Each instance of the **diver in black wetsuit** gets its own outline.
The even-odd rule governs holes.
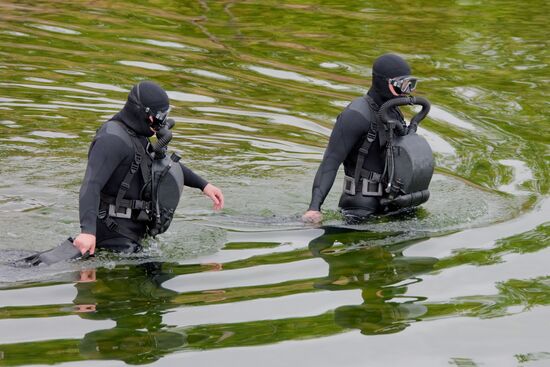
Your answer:
[[[151,179],[151,146],[148,138],[159,132],[164,127],[170,107],[168,95],[160,86],[148,81],[143,81],[133,87],[124,108],[99,129],[90,147],[87,168],[80,192],[80,216],[81,232],[72,243],[84,254],[88,252],[93,255],[96,247],[125,252],[139,251],[141,247],[140,243],[147,233],[148,219],[143,217],[145,213],[145,204],[152,194],[146,190],[147,184]],[[185,186],[201,189],[214,203],[214,210],[223,209],[224,199],[221,190],[209,183],[179,162],[183,173]]]
[[[372,85],[367,94],[352,101],[338,117],[329,140],[328,146],[314,180],[312,191],[312,197],[308,211],[302,217],[303,221],[316,223],[322,221],[321,207],[334,182],[339,167],[343,162],[346,178],[344,192],[340,199],[339,206],[347,219],[363,219],[372,214],[382,212],[383,206],[379,203],[383,193],[381,181],[385,166],[385,147],[388,135],[382,123],[377,123],[377,117],[378,109],[386,102],[394,98],[406,95],[413,91],[416,85],[416,79],[410,76],[411,70],[406,61],[394,54],[387,54],[380,56],[373,64]],[[366,157],[358,172],[357,165],[363,143],[370,132],[373,139],[367,150]],[[389,116],[404,125],[403,115],[396,106],[389,111]],[[354,180],[357,172],[363,180]],[[373,122],[377,129],[370,130]],[[368,187],[362,187],[364,181]],[[349,191],[352,186],[353,192]]]

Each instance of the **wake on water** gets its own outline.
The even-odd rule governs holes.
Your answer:
[[[397,214],[377,216],[365,222],[357,224],[346,224],[341,214],[335,210],[326,211],[323,226],[306,224],[301,221],[301,212],[288,216],[271,213],[267,215],[224,214],[187,216],[177,215],[170,230],[155,239],[146,239],[143,253],[129,255],[99,252],[97,256],[88,260],[73,261],[35,268],[23,267],[15,267],[9,264],[23,257],[31,255],[32,251],[15,248],[0,251],[0,286],[16,283],[43,280],[52,280],[64,274],[87,268],[111,267],[122,264],[137,264],[150,261],[171,262],[190,262],[195,258],[217,253],[228,241],[228,235],[242,233],[247,233],[249,238],[262,242],[267,232],[279,233],[284,236],[299,236],[300,232],[316,229],[339,228],[344,230],[364,232],[366,241],[358,246],[372,245],[368,233],[388,234],[376,244],[383,245],[413,239],[435,237],[468,228],[483,226],[511,218],[517,210],[517,203],[507,197],[494,192],[482,190],[453,177],[436,174],[430,187],[431,199],[419,208]],[[327,203],[324,207],[330,207],[334,203]]]

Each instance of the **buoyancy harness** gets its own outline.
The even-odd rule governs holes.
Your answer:
[[[430,195],[428,188],[434,171],[434,160],[431,148],[427,141],[416,133],[419,124],[427,115],[430,109],[430,104],[428,100],[422,97],[409,96],[392,99],[386,102],[380,107],[379,114],[380,119],[388,128],[388,140],[386,144],[386,161],[384,173],[385,195],[380,201],[381,205],[389,210],[396,210],[401,208],[417,206],[427,201]],[[389,117],[388,111],[395,107],[405,105],[421,105],[421,110],[411,120],[408,127]]]
[[[424,138],[416,134],[416,130],[421,120],[425,118],[430,108],[429,102],[421,97],[403,97],[391,99],[379,107],[367,94],[365,98],[375,115],[371,120],[371,124],[363,142],[358,152],[357,160],[353,177],[346,176],[344,183],[344,194],[353,196],[357,195],[360,187],[362,197],[379,197],[381,207],[386,211],[409,207],[417,206],[428,200],[429,196],[428,187],[433,174],[434,166],[433,154],[429,145]],[[363,166],[371,146],[378,134],[379,124],[383,124],[387,135],[384,171],[379,173],[366,170]],[[422,105],[422,110],[411,119],[411,123],[407,127],[399,112],[399,119],[389,116],[389,112],[396,107],[403,105]]]
[[[371,122],[368,130],[362,144],[359,149],[353,177],[345,176],[344,181],[344,193],[354,196],[361,188],[361,194],[365,196],[382,196],[382,173],[371,171],[364,168],[364,164],[372,144],[376,139],[378,135],[379,121],[378,111],[379,107],[369,95],[365,95],[364,98],[373,114],[372,116],[367,116],[366,105],[362,108],[354,108],[354,110],[360,113],[363,117]]]
[[[134,130],[125,127],[123,123],[116,121],[127,132],[134,147],[134,157],[129,169],[121,183],[115,197],[102,192],[98,218],[111,230],[136,242],[140,242],[140,236],[117,223],[113,218],[129,219],[142,222],[146,222],[147,234],[153,237],[167,230],[171,222],[181,196],[184,184],[183,170],[179,164],[173,164],[179,162],[180,158],[175,152],[169,158],[166,154],[167,146],[172,137],[171,129],[175,123],[171,119],[167,126],[157,132],[158,141],[154,144],[149,144],[146,150]],[[130,187],[132,179],[139,169],[141,173],[144,184],[140,191],[140,199],[126,199],[125,196]]]

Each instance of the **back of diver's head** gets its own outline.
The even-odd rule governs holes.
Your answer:
[[[128,97],[129,99],[134,98],[137,102],[141,103],[144,107],[148,107],[157,110],[166,110],[169,106],[169,98],[165,90],[155,83],[151,81],[142,81],[135,85],[132,89]]]
[[[379,97],[384,102],[395,97],[388,88],[388,79],[407,75],[411,75],[411,69],[407,62],[404,59],[397,55],[388,53],[379,57],[374,61],[372,69],[372,88]]]
[[[129,117],[124,121],[130,124],[132,128],[138,135],[151,136],[155,133],[151,131],[147,113],[144,111],[147,107],[155,111],[163,111],[169,109],[169,98],[165,90],[155,83],[151,81],[142,81],[133,86],[133,87],[128,95],[128,98],[122,111],[124,116]]]

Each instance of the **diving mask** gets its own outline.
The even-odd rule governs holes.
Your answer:
[[[408,94],[412,93],[415,89],[417,84],[417,78],[410,76],[399,76],[401,77],[389,78],[389,82],[393,87],[398,94]]]
[[[145,112],[148,114],[146,115],[152,117],[153,122],[151,124],[151,128],[153,128],[156,132],[165,126],[166,126],[166,121],[171,108],[169,107],[164,110],[160,110],[156,111],[149,107],[145,107]]]

